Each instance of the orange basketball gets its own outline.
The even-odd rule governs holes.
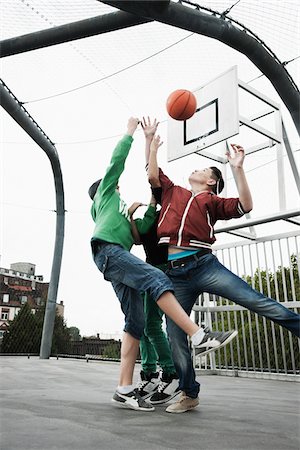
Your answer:
[[[183,89],[178,89],[171,93],[168,98],[166,104],[167,111],[170,116],[174,119],[183,121],[188,119],[193,116],[195,112],[197,107],[197,103],[195,95],[191,91]]]

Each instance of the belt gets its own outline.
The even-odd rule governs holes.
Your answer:
[[[202,249],[196,253],[192,254],[192,255],[177,259],[168,261],[168,269],[174,268],[181,267],[185,266],[186,263],[193,261],[197,261],[204,255],[208,253],[212,253],[210,249]]]

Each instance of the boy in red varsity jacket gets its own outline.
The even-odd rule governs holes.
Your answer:
[[[173,283],[176,298],[189,315],[198,296],[204,292],[214,294],[231,300],[281,325],[299,337],[300,331],[300,316],[276,301],[254,290],[243,280],[224,267],[212,253],[211,245],[215,242],[214,227],[217,220],[238,218],[252,209],[252,199],[243,168],[245,153],[240,145],[232,145],[232,152],[227,152],[227,157],[236,179],[239,198],[222,198],[218,196],[224,187],[224,183],[221,172],[215,167],[210,167],[203,170],[196,170],[189,176],[190,190],[176,185],[157,166],[157,151],[161,144],[159,136],[154,136],[150,148],[148,176],[151,187],[162,187],[162,206],[157,231],[159,243],[168,245],[168,269],[166,273]],[[166,411],[172,413],[185,412],[196,407],[199,403],[198,397],[200,386],[196,380],[186,334],[171,320],[167,317],[167,326],[175,367],[180,379],[179,388],[182,392],[179,401],[170,405]]]

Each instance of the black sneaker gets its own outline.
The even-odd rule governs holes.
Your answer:
[[[152,395],[149,400],[151,404],[161,404],[165,403],[169,401],[179,394],[179,383],[177,374],[167,374],[163,373],[157,389]]]
[[[141,397],[137,391],[137,389],[134,389],[134,390],[126,394],[121,394],[120,392],[116,391],[113,396],[112,401],[117,403],[121,406],[125,408],[130,409],[141,411],[154,411],[155,409],[152,405],[148,403]]]
[[[146,398],[152,395],[153,392],[158,388],[159,382],[159,373],[153,373],[147,374],[143,371],[141,371],[140,374],[140,379],[137,384],[136,389],[140,396],[145,399]]]
[[[201,356],[205,355],[222,347],[228,344],[233,338],[237,336],[238,332],[236,330],[225,332],[213,332],[208,329],[205,329],[205,335],[203,339],[199,345],[195,346],[195,356]]]

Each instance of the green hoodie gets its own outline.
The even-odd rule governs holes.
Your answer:
[[[125,250],[130,250],[134,242],[131,232],[131,227],[130,218],[126,204],[121,198],[117,190],[118,181],[124,169],[125,163],[127,157],[133,141],[132,136],[125,135],[118,143],[112,155],[110,163],[94,197],[91,209],[91,214],[95,224],[92,241],[99,240],[121,245]],[[135,222],[140,235],[146,233],[154,223],[156,215],[156,208],[149,205],[143,219],[136,219]]]

